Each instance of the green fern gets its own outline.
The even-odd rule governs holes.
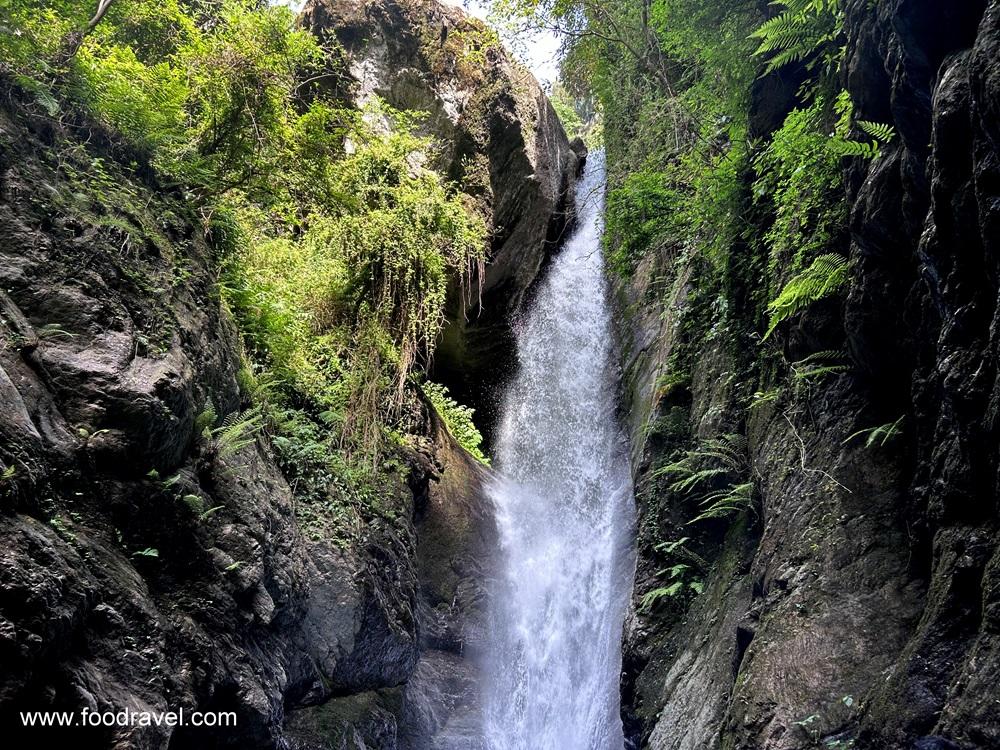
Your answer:
[[[491,461],[482,451],[483,438],[473,420],[474,409],[464,406],[451,398],[446,387],[431,381],[427,381],[422,384],[421,389],[444,423],[448,431],[466,451],[483,464],[489,466]]]
[[[831,148],[837,153],[842,156],[849,157],[856,157],[866,159],[873,159],[877,157],[879,153],[879,144],[876,142],[868,142],[843,139],[835,137],[831,139]]]
[[[647,612],[651,610],[659,601],[665,598],[673,598],[687,591],[693,592],[695,594],[700,594],[704,591],[703,583],[697,580],[691,581],[678,580],[673,582],[666,586],[655,588],[648,592],[641,598],[639,606],[640,611]]]
[[[846,284],[848,277],[848,260],[842,256],[830,253],[818,256],[806,270],[792,278],[784,287],[778,297],[767,306],[770,317],[769,326],[764,337],[765,341],[781,323],[817,301],[833,294]]]
[[[840,0],[781,0],[770,4],[782,8],[781,12],[758,27],[750,36],[759,42],[755,55],[768,57],[765,72],[770,73],[790,63],[806,61],[810,70],[820,63],[827,70],[833,70],[839,62],[843,53],[841,41],[844,15]]]
[[[193,494],[186,494],[181,499],[188,508],[195,514],[201,514],[204,510],[204,501],[201,496]]]
[[[775,402],[780,398],[782,393],[781,388],[776,387],[765,391],[755,391],[751,398],[749,408],[752,410],[759,408],[766,404]]]
[[[754,498],[755,484],[751,481],[730,486],[706,495],[699,505],[705,509],[697,516],[688,522],[688,525],[711,519],[725,519],[752,510],[754,505]]]
[[[750,471],[746,440],[741,435],[729,434],[717,439],[706,440],[698,447],[685,453],[681,458],[653,472],[654,477],[673,477],[669,490],[683,494],[697,495],[701,512],[687,523],[691,524],[712,519],[725,519],[753,509],[755,493],[754,481],[732,481],[733,477],[746,477]],[[681,546],[686,539],[676,543]],[[725,485],[718,489],[719,482]]]
[[[226,506],[221,505],[217,505],[210,508],[200,513],[198,517],[199,521],[203,521],[212,515],[225,507]]]
[[[905,418],[905,414],[895,421],[874,427],[857,431],[844,440],[842,444],[846,444],[861,436],[867,436],[864,447],[869,448],[876,445],[883,447],[902,433],[902,424]]]
[[[891,142],[896,136],[895,130],[891,125],[884,123],[877,123],[870,121],[858,121],[858,126],[867,134],[880,143],[886,144]]]
[[[201,437],[211,437],[211,431],[215,426],[218,419],[218,414],[211,400],[207,400],[203,409],[196,417],[194,425],[195,435]]]
[[[254,444],[263,427],[263,416],[257,407],[240,412],[232,412],[225,418],[220,426],[210,431],[213,446],[221,458],[227,458]]]
[[[831,139],[831,146],[835,152],[843,156],[873,159],[879,156],[881,145],[890,143],[895,137],[895,130],[891,125],[883,123],[877,123],[869,121],[858,121],[857,126],[874,140],[869,142],[852,140],[842,135],[834,135]]]
[[[687,560],[687,561],[702,571],[706,571],[710,566],[707,560],[693,551],[687,548],[687,543],[691,541],[690,537],[684,537],[674,540],[665,541],[655,545],[654,549],[663,554],[669,559]]]
[[[798,361],[791,363],[791,367],[794,381],[799,384],[818,380],[828,375],[846,372],[850,367],[844,363],[844,356],[843,352],[832,350],[824,350],[812,354]]]
[[[690,537],[683,537],[679,539],[662,542],[655,547],[656,551],[661,551],[667,554],[674,554],[679,550],[683,549],[687,542],[690,541]]]

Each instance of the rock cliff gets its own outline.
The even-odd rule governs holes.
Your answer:
[[[995,2],[939,3],[926,0],[873,3],[848,1],[846,83],[862,119],[893,124],[900,136],[875,161],[852,169],[849,176],[851,280],[845,306],[817,306],[783,340],[791,362],[819,349],[847,351],[848,370],[815,384],[760,397],[747,413],[746,376],[767,365],[756,360],[757,344],[739,330],[700,335],[714,320],[682,271],[662,307],[649,303],[648,284],[674,262],[668,249],[618,289],[643,529],[658,528],[661,539],[688,535],[708,574],[693,604],[651,614],[638,606],[664,559],[642,531],[634,610],[627,625],[623,700],[634,746],[664,749],[846,747],[938,750],[1000,747],[998,600],[998,301],[997,202],[1000,6]],[[689,512],[651,474],[652,461],[694,441],[731,433],[745,435],[749,467],[762,492],[759,515],[733,527],[695,532],[683,523]],[[794,101],[784,83],[773,77],[760,83],[750,120],[766,130],[782,120],[767,108]],[[852,433],[901,419],[903,438],[867,446]],[[692,363],[689,382],[662,379],[680,354]]]

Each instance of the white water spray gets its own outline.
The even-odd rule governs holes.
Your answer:
[[[507,390],[496,453],[499,476],[490,487],[499,529],[501,570],[491,591],[485,677],[485,739],[488,750],[622,750],[623,738],[619,709],[620,646],[623,617],[631,582],[630,535],[634,510],[625,438],[616,418],[617,381],[607,286],[601,249],[605,174],[603,153],[593,153],[577,189],[578,227],[554,261],[517,333],[518,374]]]

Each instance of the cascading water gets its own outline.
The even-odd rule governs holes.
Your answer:
[[[490,750],[621,750],[624,744],[619,709],[620,644],[624,611],[631,583],[630,534],[634,510],[625,438],[616,418],[617,383],[609,305],[601,246],[605,174],[603,153],[593,153],[577,188],[577,229],[554,260],[517,335],[518,374],[507,390],[496,452],[498,475],[490,487],[499,532],[501,569],[491,591],[485,679],[485,745]]]

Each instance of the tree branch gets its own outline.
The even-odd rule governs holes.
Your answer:
[[[60,62],[64,64],[68,63],[78,52],[85,38],[98,26],[105,16],[115,0],[99,0],[97,8],[94,14],[84,28],[69,33],[63,43],[63,51],[60,57]]]

